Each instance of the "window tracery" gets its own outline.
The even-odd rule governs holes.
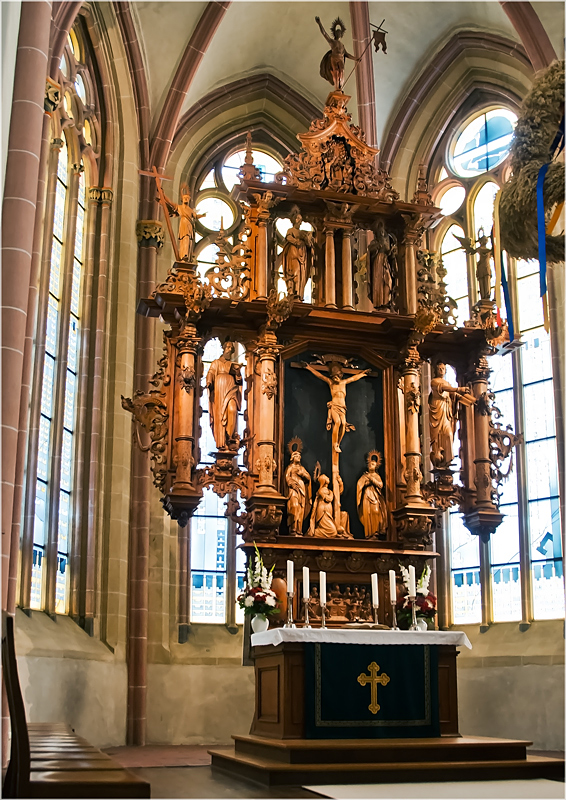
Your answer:
[[[457,512],[449,512],[451,563],[452,620],[456,624],[481,622],[481,596],[493,598],[490,616],[493,621],[524,620],[525,594],[532,592],[532,615],[534,619],[562,617],[564,613],[563,578],[550,337],[545,329],[538,287],[538,262],[517,262],[504,254],[511,297],[516,336],[521,338],[523,346],[507,354],[498,353],[490,358],[491,384],[496,406],[502,411],[502,420],[524,434],[523,457],[517,457],[515,469],[503,484],[499,507],[505,518],[489,544],[482,546],[476,537],[470,535]],[[460,239],[477,240],[481,228],[487,236],[491,234],[495,196],[507,177],[507,157],[516,115],[510,108],[482,108],[465,119],[456,134],[440,149],[434,163],[438,181],[433,197],[445,216],[434,234],[435,249],[439,250],[446,272],[447,293],[456,300],[459,327],[469,319],[479,295],[476,256],[467,254]],[[481,586],[482,565],[487,565],[491,583],[490,592]],[[490,287],[493,293],[496,274],[491,266]],[[504,307],[499,312],[504,319],[506,312]]]

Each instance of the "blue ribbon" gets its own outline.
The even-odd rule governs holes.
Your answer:
[[[513,317],[511,301],[509,292],[509,288],[507,280],[503,258],[501,254],[501,273],[502,285],[507,319],[510,343],[514,340],[515,336],[514,331]]]
[[[543,297],[546,293],[547,289],[546,278],[546,235],[545,216],[543,190],[545,177],[550,164],[548,163],[542,166],[539,171],[537,181],[537,213],[538,235],[538,248],[540,276],[540,296]]]

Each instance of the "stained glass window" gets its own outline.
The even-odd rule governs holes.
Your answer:
[[[525,468],[516,458],[514,467],[500,488],[500,510],[504,517],[484,553],[488,552],[493,604],[491,619],[496,622],[522,620],[523,587],[532,579],[533,615],[535,619],[564,617],[564,594],[552,367],[549,335],[545,330],[539,291],[538,263],[519,261],[510,265],[506,260],[512,293],[517,299],[518,317],[515,321],[516,336],[520,334],[523,345],[513,353],[492,355],[489,359],[491,391],[502,418],[494,419],[524,435]],[[488,237],[492,231],[494,200],[500,186],[500,177],[466,182],[466,197],[461,204],[465,210],[466,230],[455,224],[443,229],[440,246],[449,294],[458,302],[458,325],[462,325],[469,313],[469,295],[478,296],[478,286],[470,290],[466,256],[456,236],[476,241],[480,227]],[[438,181],[458,177],[471,178],[493,170],[503,163],[509,151],[516,115],[504,108],[484,112],[470,120],[454,143],[451,160],[440,167]],[[459,624],[481,622],[480,553],[478,539],[467,532],[458,513],[448,514],[451,546],[453,621]],[[459,199],[451,187],[439,198],[447,204],[446,216],[450,215]],[[521,575],[521,555],[524,541],[528,541],[531,575]],[[526,518],[520,517],[520,507],[528,508]],[[506,318],[505,309],[500,309],[501,318]]]

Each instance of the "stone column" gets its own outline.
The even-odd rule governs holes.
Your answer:
[[[326,227],[324,232],[326,237],[325,254],[325,307],[336,308],[335,285],[335,254],[334,231],[334,227]]]
[[[3,200],[2,221],[3,276],[2,281],[2,558],[2,608],[6,609],[9,580],[10,536],[12,519],[20,398],[20,389],[22,385],[25,333],[30,281],[44,112],[44,100],[51,19],[51,1],[22,3],[18,42]]]
[[[342,307],[348,309],[354,309],[353,298],[353,286],[352,259],[351,230],[347,229],[343,229],[342,254]]]

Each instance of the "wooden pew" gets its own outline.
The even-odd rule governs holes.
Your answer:
[[[150,798],[150,785],[121,766],[113,759],[88,743],[84,738],[77,736],[70,726],[60,723],[27,723],[18,675],[14,639],[14,617],[3,614],[2,665],[10,716],[12,736],[10,760],[4,779],[2,797],[10,798]]]

